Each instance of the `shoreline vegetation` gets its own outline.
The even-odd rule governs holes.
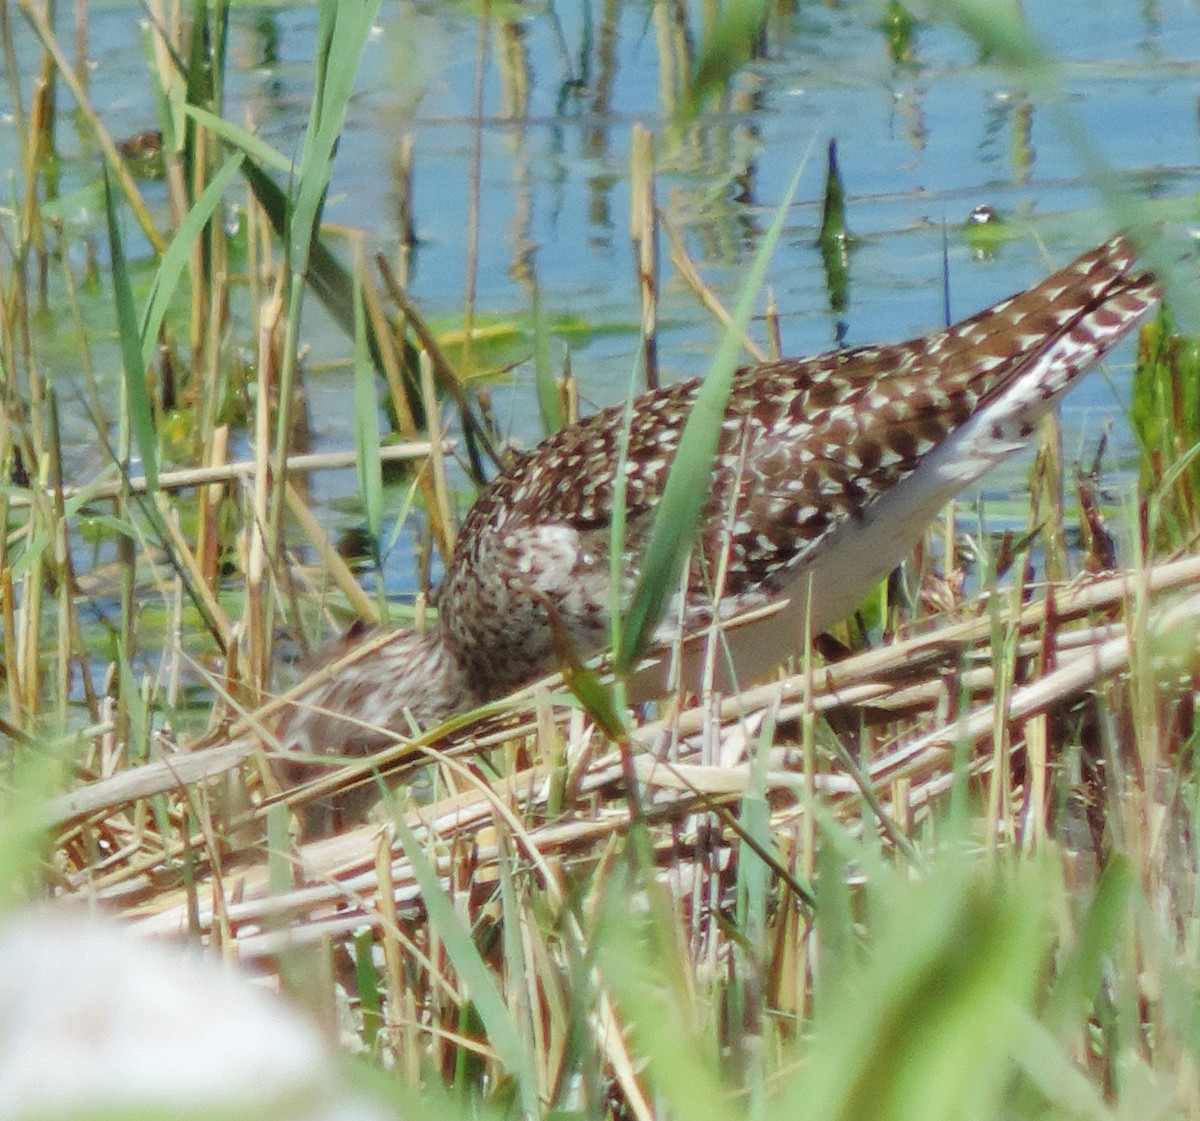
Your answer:
[[[355,618],[388,626],[422,621],[438,559],[450,554],[463,482],[489,478],[509,453],[477,377],[492,323],[467,282],[462,321],[452,332],[431,327],[406,291],[406,245],[375,256],[362,231],[329,229],[321,222],[362,52],[380,15],[378,2],[322,0],[315,8],[313,108],[298,160],[287,160],[225,113],[229,5],[146,3],[146,75],[161,111],[158,129],[115,140],[87,98],[85,20],[28,0],[4,7],[0,33],[22,166],[13,170],[0,267],[5,319],[0,338],[0,607],[3,647],[0,857],[8,913],[35,899],[100,908],[138,936],[190,940],[266,973],[365,1065],[374,1092],[446,1117],[731,1118],[1200,1117],[1196,725],[1200,596],[1200,351],[1167,312],[1142,328],[1131,412],[1142,476],[1119,550],[1096,469],[1068,478],[1054,418],[1040,429],[1023,532],[989,535],[979,512],[957,503],[857,617],[797,657],[781,679],[726,697],[668,697],[648,713],[627,713],[606,678],[542,681],[431,736],[412,738],[288,793],[270,777],[271,721],[308,656]],[[662,132],[695,128],[721,107],[792,5],[649,5],[663,79]],[[640,281],[640,385],[655,384],[661,290],[668,270],[720,321],[741,357],[778,354],[779,314],[752,275],[734,312],[723,307],[656,203],[655,133],[634,125],[630,249]],[[316,302],[344,334],[355,447],[333,456],[309,452],[302,309]],[[1055,67],[1015,8],[947,0],[932,7],[1077,129],[1061,105]],[[103,235],[78,248],[54,207],[55,137],[64,91],[95,145]],[[354,783],[378,787],[383,809],[371,823],[300,845],[291,828],[298,805]],[[539,413],[548,432],[577,414],[581,390],[551,356],[548,317],[536,306],[521,346],[534,366]],[[354,465],[364,530],[357,567],[323,525],[311,479]],[[387,599],[382,564],[396,490],[422,539],[411,611]],[[844,297],[852,222],[831,144],[820,236],[831,302]],[[1108,225],[1130,227],[1156,269],[1173,258],[1153,205],[1099,181]],[[520,18],[487,2],[477,13],[481,50],[514,42]],[[878,32],[902,61],[921,22],[892,0]],[[79,356],[69,391],[48,375],[47,336]],[[619,670],[640,656],[642,620],[615,634]],[[95,434],[86,456],[62,438],[87,419]],[[980,240],[1022,235],[986,222],[955,234]],[[518,62],[498,50],[503,89],[520,90]],[[1168,296],[1184,308],[1193,289],[1164,267]],[[165,186],[165,207],[147,206],[139,174]],[[17,19],[41,52],[16,57]],[[665,559],[658,577],[669,588],[678,558]],[[104,379],[96,355],[123,372]],[[689,540],[686,519],[664,534]]]

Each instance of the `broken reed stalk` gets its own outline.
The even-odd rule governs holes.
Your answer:
[[[630,160],[631,174],[630,190],[631,200],[630,230],[636,274],[641,301],[641,349],[646,388],[651,390],[659,388],[657,345],[659,271],[657,247],[657,218],[655,198],[653,146],[653,135],[640,124],[635,124],[632,131]]]

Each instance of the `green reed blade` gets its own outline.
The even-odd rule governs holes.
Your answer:
[[[383,502],[382,462],[380,452],[379,413],[374,366],[371,362],[367,338],[367,323],[361,285],[357,283],[353,286],[355,319],[354,348],[354,431],[356,450],[356,469],[373,558],[377,569],[381,562],[380,546]]]
[[[141,327],[141,359],[143,366],[149,366],[158,338],[158,333],[181,276],[189,268],[190,256],[195,242],[219,207],[225,190],[239,173],[244,157],[236,151],[212,179],[184,218],[162,257],[152,285]]]
[[[115,203],[106,166],[102,170],[111,262],[111,272],[121,353],[128,421],[132,436],[142,460],[148,495],[158,490],[158,447],[152,406],[146,379],[146,366],[143,361],[137,311],[118,225]]]
[[[407,825],[402,814],[396,814],[394,820],[397,837],[409,862],[432,928],[437,930],[448,956],[457,971],[484,1026],[488,1039],[505,1071],[517,1082],[523,1106],[531,1117],[539,1116],[535,1067],[527,1045],[511,1015],[488,967],[450,899],[443,890],[438,872],[426,853],[426,849]]]
[[[646,651],[671,596],[678,587],[683,567],[694,541],[702,509],[707,499],[725,411],[741,351],[741,339],[750,320],[758,293],[765,282],[769,261],[780,237],[809,155],[807,151],[781,200],[741,288],[733,318],[722,337],[715,356],[686,423],[653,525],[642,566],[642,573],[631,604],[614,665],[619,673],[628,673]]]

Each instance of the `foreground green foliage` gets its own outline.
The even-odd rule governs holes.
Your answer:
[[[1079,531],[1060,499],[1028,516],[1010,578],[967,595],[921,553],[912,605],[896,594],[828,664],[808,651],[778,693],[745,695],[738,710],[667,702],[661,722],[632,721],[593,677],[575,676],[591,725],[564,692],[535,691],[438,744],[404,741],[360,770],[393,768],[383,824],[297,850],[287,812],[313,791],[279,792],[267,770],[281,634],[307,651],[346,617],[383,618],[387,601],[364,593],[296,484],[306,469],[302,308],[311,295],[345,335],[364,549],[379,577],[387,509],[424,513],[428,554],[451,548],[454,481],[443,449],[439,401],[462,417],[468,475],[501,456],[468,385],[504,348],[537,352],[538,406],[547,429],[571,415],[549,342],[598,330],[587,318],[552,321],[536,301],[529,327],[468,304],[463,327],[430,328],[394,274],[321,225],[359,57],[381,6],[328,0],[318,5],[311,122],[296,166],[223,115],[229,5],[193,3],[177,24],[156,10],[147,75],[157,94],[170,227],[160,229],[82,88],[70,87],[108,165],[94,192],[109,254],[99,282],[75,275],[70,252],[56,255],[46,116],[28,113],[2,270],[0,564],[4,674],[0,900],[56,895],[100,904],[157,933],[188,934],[277,971],[291,994],[359,1044],[372,1082],[415,1115],[470,1117],[910,1119],[1200,1117],[1196,882],[1196,567],[1151,563],[1195,542],[1200,478],[1200,360],[1165,317],[1145,332],[1133,406],[1147,516],[1134,567],[1105,585],[1073,582],[1064,542]],[[634,606],[617,629],[618,670],[635,665],[683,566],[729,383],[792,195],[785,194],[748,277],[681,451]],[[786,5],[750,4],[715,12],[654,6],[656,25],[689,63],[663,85],[664,134],[704,126]],[[1056,71],[1016,12],[959,2],[943,6],[999,64],[1053,91]],[[121,402],[109,410],[92,377],[86,402],[59,395],[40,349],[70,345],[90,372],[93,316],[103,313]],[[853,247],[845,190],[831,145],[821,240],[833,307],[845,302]],[[108,462],[80,486],[64,470],[63,416],[87,409]],[[894,1],[878,31],[896,65],[911,65],[919,22]],[[20,5],[53,73],[69,84],[60,44],[39,6]],[[405,475],[388,490],[383,416],[412,447]],[[543,14],[483,7],[480,36]],[[1040,494],[1060,490],[1061,457],[1047,441]],[[1034,550],[1062,581],[1032,595]],[[230,463],[230,426],[252,446],[252,463]],[[296,540],[320,560],[321,577],[291,562]],[[962,525],[949,517],[942,552],[950,570]],[[232,197],[243,207],[238,231],[222,219]],[[38,277],[62,296],[50,312]]]

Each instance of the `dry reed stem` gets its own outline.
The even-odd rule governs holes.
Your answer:
[[[18,6],[26,17],[71,93],[81,114],[87,122],[104,154],[110,173],[114,175],[142,230],[156,253],[161,254],[167,245],[156,227],[133,178],[108,131],[92,106],[75,70],[67,60],[42,10],[28,0],[18,0]]]
[[[723,699],[713,717],[724,723],[734,722],[780,700],[784,719],[800,714],[807,705],[824,714],[839,708],[878,708],[897,699],[907,707],[916,701],[932,704],[945,690],[937,683],[944,666],[958,667],[964,651],[988,639],[992,623],[986,618],[968,618],[813,670],[811,684],[807,675],[794,676]],[[170,760],[145,764],[122,775],[83,786],[51,802],[45,820],[62,823],[121,808],[130,801],[213,777],[241,763],[255,747],[228,743],[203,746]],[[484,750],[536,730],[537,698],[558,679],[551,677],[479,712],[484,722],[464,721],[463,731],[471,730],[468,750]],[[1092,612],[1118,609],[1131,591],[1128,572],[1058,590],[1054,612],[1059,624]],[[301,697],[324,677],[372,655],[389,637],[385,632],[363,643],[333,664],[238,722],[227,733],[232,740],[268,720],[285,705]],[[1086,681],[1086,661],[1099,649],[1119,652],[1125,634],[1103,627],[1077,633],[1055,631],[1059,659],[1074,650],[1079,654],[1064,667],[1069,676],[1053,681]],[[1142,583],[1147,596],[1159,595],[1200,583],[1200,557],[1148,566]],[[419,747],[397,735],[398,747],[382,752],[311,788],[323,792],[410,758]],[[683,737],[697,734],[709,719],[700,707],[677,712],[668,723],[654,720],[638,729],[638,741],[652,744],[667,733]],[[1033,629],[1045,622],[1046,603],[1041,601],[1023,606],[1020,618],[1022,628]],[[1053,702],[1055,685],[1028,710]],[[761,613],[751,613],[743,621],[754,620]]]
[[[737,800],[751,781],[751,765],[744,760],[767,717],[782,724],[815,714],[876,708],[880,692],[927,673],[937,677],[963,646],[956,624],[949,642],[939,646],[935,634],[911,642],[888,660],[880,650],[732,698],[717,708],[703,705],[639,729],[638,781],[645,787],[645,815],[653,827],[684,822],[694,811]],[[773,747],[766,770],[767,793],[775,801],[775,828],[804,817],[809,790],[853,829],[858,829],[860,798],[866,793],[896,822],[910,820],[950,787],[955,745],[993,736],[997,726],[1044,715],[1130,666],[1130,637],[1098,629],[1093,646],[1057,651],[1055,669],[1012,689],[1002,714],[994,697],[953,718],[879,748],[860,774],[831,772],[819,752]],[[561,788],[553,779],[557,766],[536,766],[505,776],[495,788],[456,759],[513,738],[523,730],[506,729],[441,752],[426,747],[422,753],[468,782],[456,795],[410,814],[410,827],[427,834],[427,852],[448,852],[458,838],[472,840],[477,870],[496,865],[504,846],[484,840],[498,820],[549,885],[555,880],[545,861],[584,856],[627,827],[622,764],[615,751],[593,758],[572,789],[575,809],[591,806],[582,819],[541,823]],[[372,917],[355,900],[379,885],[376,830],[368,825],[301,848],[302,887],[282,895],[270,893],[266,865],[238,869],[238,901],[228,906],[238,952],[254,956],[276,952],[290,942],[343,934]],[[103,877],[90,868],[75,888],[103,898],[138,898],[136,913],[159,915],[148,927],[161,931],[194,919],[195,902],[144,878],[156,865],[153,859],[136,859]],[[238,744],[178,757],[176,781],[186,785],[244,757]],[[1155,614],[1155,633],[1186,633],[1200,615],[1200,595],[1191,595]],[[389,872],[400,911],[419,904],[413,876],[403,857],[395,855]],[[1145,587],[1195,579],[1199,559],[1165,565],[1171,580],[1148,568]],[[57,815],[81,816],[87,787],[57,802]],[[996,777],[997,757],[987,754],[973,758],[972,773]],[[121,798],[133,797],[138,770],[123,774]],[[656,833],[659,855],[665,859],[674,844],[670,833]],[[1128,591],[1129,578],[1108,580],[1110,598]],[[663,742],[673,743],[675,756],[669,763],[656,753]],[[1021,744],[1005,741],[1001,769]],[[211,905],[201,903],[201,927],[212,921]],[[108,793],[115,804],[116,780],[108,779]],[[201,901],[217,888],[213,884],[198,891]],[[917,643],[925,643],[927,657],[915,657]],[[1006,821],[1016,813],[1016,804],[1005,807]],[[412,744],[396,749],[412,758]],[[93,800],[88,811],[107,812]]]
[[[630,191],[631,199],[630,232],[641,302],[642,357],[647,389],[656,389],[659,385],[657,345],[659,269],[657,247],[653,144],[652,134],[640,124],[635,124],[632,131],[630,161],[631,175]]]
[[[291,482],[285,482],[285,500],[289,511],[300,526],[317,554],[318,563],[345,597],[353,610],[364,621],[375,625],[381,620],[378,605],[365,592],[350,567],[329,540],[319,519],[309,508]]]
[[[672,263],[680,277],[695,293],[703,306],[723,328],[728,328],[732,321],[732,316],[716,294],[704,281],[688,252],[682,236],[677,228],[665,214],[659,213],[659,220],[668,238]],[[769,356],[750,336],[744,334],[741,341],[744,350],[758,363],[767,362]]]
[[[258,459],[221,463],[217,462],[205,467],[177,469],[161,473],[158,480],[159,489],[166,491],[197,488],[213,484],[251,479],[259,469]],[[146,480],[139,476],[126,481],[97,479],[88,483],[62,486],[62,494],[67,498],[86,495],[89,500],[111,499],[120,494],[140,494],[146,492]],[[344,451],[298,454],[289,456],[287,461],[288,475],[354,467],[357,452]],[[380,448],[381,459],[388,462],[406,462],[422,460],[432,455],[433,445],[429,440],[416,440]],[[33,504],[33,496],[19,493],[10,496],[10,501],[15,508],[27,508]],[[443,453],[454,450],[454,441],[444,440],[440,446]],[[49,495],[53,492],[47,487],[42,493]]]

